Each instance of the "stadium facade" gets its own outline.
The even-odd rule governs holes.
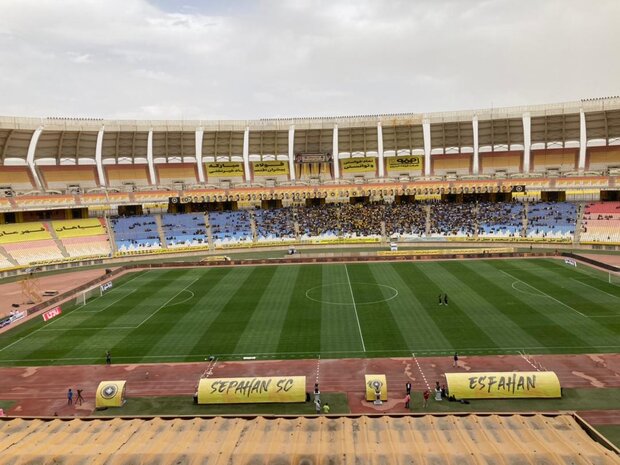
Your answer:
[[[259,197],[287,199],[286,192],[292,188],[301,195],[343,197],[345,191],[332,194],[334,186],[352,185],[372,190],[383,185],[413,194],[444,193],[453,188],[466,192],[506,191],[510,185],[529,185],[538,190],[572,190],[569,199],[597,200],[596,189],[614,189],[616,176],[620,175],[620,97],[612,97],[555,104],[440,113],[379,115],[347,117],[272,119],[245,121],[124,121],[86,119],[0,117],[0,194],[6,198],[0,206],[5,211],[44,206],[51,200],[31,198],[54,196],[58,205],[62,195],[86,195],[84,204],[111,204],[213,194],[212,200],[242,200],[246,189],[260,189]],[[89,199],[87,193],[151,193],[145,196]],[[29,197],[23,205],[19,197]],[[375,189],[375,195],[388,193]],[[471,181],[485,181],[479,186]],[[329,193],[322,187],[332,187]]]

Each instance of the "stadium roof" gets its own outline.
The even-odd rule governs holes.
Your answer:
[[[289,130],[294,127],[293,152],[332,152],[335,133],[338,138],[338,151],[342,153],[374,153],[378,151],[423,150],[425,145],[424,124],[428,124],[430,149],[473,148],[476,140],[479,147],[503,147],[524,146],[528,142],[553,147],[563,147],[567,142],[580,143],[582,123],[586,140],[620,141],[620,96],[554,104],[421,114],[393,114],[319,118],[303,118],[217,121],[213,120],[120,120],[0,117],[0,164],[9,159],[27,160],[29,153],[32,160],[53,159],[58,163],[96,158],[97,144],[101,144],[100,155],[103,160],[125,160],[147,159],[150,143],[153,158],[181,161],[197,157],[197,149],[205,157],[239,157],[243,155],[247,128],[247,149],[250,155],[289,155]],[[529,117],[529,128],[526,136],[524,116]],[[378,128],[381,124],[381,144]]]
[[[188,418],[32,420],[28,419],[6,419],[0,422],[0,465],[59,463],[67,465],[88,464],[197,464],[209,463],[260,464],[264,463],[291,464],[455,464],[541,464],[558,463],[611,465],[620,463],[618,454],[593,440],[571,415],[533,415],[464,415],[380,417],[250,418]]]

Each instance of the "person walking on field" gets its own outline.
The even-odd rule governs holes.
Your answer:
[[[442,294],[439,294],[438,301],[439,299],[439,304],[440,306],[443,305],[443,301]]]
[[[444,305],[448,306],[448,297],[447,292],[444,296]]]
[[[430,391],[427,389],[426,389],[423,394],[423,407],[426,408],[428,403],[428,400],[430,396]]]

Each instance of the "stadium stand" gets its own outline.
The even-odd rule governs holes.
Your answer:
[[[258,210],[254,211],[254,216],[257,233],[257,239],[260,241],[268,240],[291,239],[295,239],[295,234],[292,208],[280,208],[272,210]]]
[[[209,223],[211,227],[213,240],[216,244],[232,242],[243,242],[252,240],[252,232],[249,212],[245,211],[226,211],[222,212],[209,212]]]
[[[470,203],[454,204],[440,202],[431,205],[431,218],[430,231],[432,236],[457,237],[473,237],[476,230],[476,219],[475,204]]]
[[[108,234],[104,225],[104,220],[97,218],[91,218],[89,219],[65,220],[52,222],[52,226],[58,238],[61,242],[70,257],[109,256],[111,252]]]
[[[64,190],[71,187],[78,187],[82,192],[86,189],[95,188],[99,186],[96,169],[96,165],[80,165],[71,166],[61,165],[57,166],[49,165],[41,165],[37,167],[44,184],[47,189],[55,189]]]
[[[587,205],[585,209],[582,224],[581,237],[581,241],[588,242],[611,242],[620,243],[620,202],[599,202]]]
[[[28,190],[38,189],[35,184],[31,174],[30,169],[26,166],[0,166],[0,186],[4,187],[8,187],[14,191],[30,191]]]
[[[457,154],[459,155],[451,154],[449,155],[436,155],[431,158],[432,168],[432,174],[441,176],[450,175],[458,176],[463,175],[469,175],[471,171],[472,158],[470,154]]]
[[[125,217],[111,218],[110,223],[114,231],[115,241],[119,252],[154,249],[158,249],[162,247],[161,241],[157,231],[157,225],[155,219],[152,215],[145,215],[141,216]]]
[[[561,237],[570,238],[574,237],[577,217],[577,207],[575,204],[566,202],[542,202],[529,204],[527,213],[528,217],[528,229],[527,236],[541,238],[557,238]]]
[[[340,214],[339,223],[339,233],[346,237],[380,236],[382,232],[382,221],[384,218],[384,206],[379,204],[370,204],[366,205],[358,204],[344,204],[336,211]]]
[[[523,228],[523,221],[524,209],[522,204],[518,203],[498,203],[482,202],[478,204],[477,214],[478,230],[478,235],[485,237],[515,237],[520,236]]]
[[[567,150],[555,149],[548,150],[540,150],[532,151],[532,171],[543,173],[549,170],[556,170],[560,172],[574,171],[577,167],[578,153],[578,149]]]
[[[324,205],[322,206],[309,206],[299,207],[296,209],[297,219],[299,226],[299,230],[303,240],[312,237],[333,237],[338,235],[338,220],[337,209],[335,205]]]
[[[199,213],[192,213],[188,214],[162,214],[162,227],[168,247],[179,247],[205,245],[208,243],[206,227],[203,214]]]
[[[117,165],[104,165],[105,168],[108,185],[112,187],[135,186],[146,186],[150,185],[148,167],[146,164],[142,165],[138,164],[121,164]]]
[[[426,234],[427,211],[426,204],[413,203],[411,204],[403,204],[399,205],[391,204],[385,206],[385,215],[384,217],[386,234],[391,237],[394,236],[398,237],[403,236],[422,236]]]
[[[36,263],[55,261],[60,261],[64,258],[61,251],[53,240],[35,240],[37,241],[19,242],[4,245],[5,250],[17,261],[19,265],[28,265]]]
[[[154,164],[156,171],[159,185],[173,185],[177,183],[190,184],[188,185],[196,184],[198,181],[196,165],[188,163],[168,163],[164,164]]]
[[[521,168],[523,156],[522,152],[493,152],[483,153],[485,152],[479,154],[480,160],[480,173],[484,175],[497,175],[502,174],[509,175],[521,172]]]

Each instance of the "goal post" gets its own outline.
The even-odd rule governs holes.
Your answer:
[[[614,285],[619,286],[620,284],[620,272],[616,272],[610,271],[608,274],[608,283]]]
[[[89,288],[81,292],[76,296],[76,300],[75,302],[77,306],[84,306],[89,300],[100,297],[105,293],[109,291],[113,286],[113,282],[109,280],[109,282]]]

